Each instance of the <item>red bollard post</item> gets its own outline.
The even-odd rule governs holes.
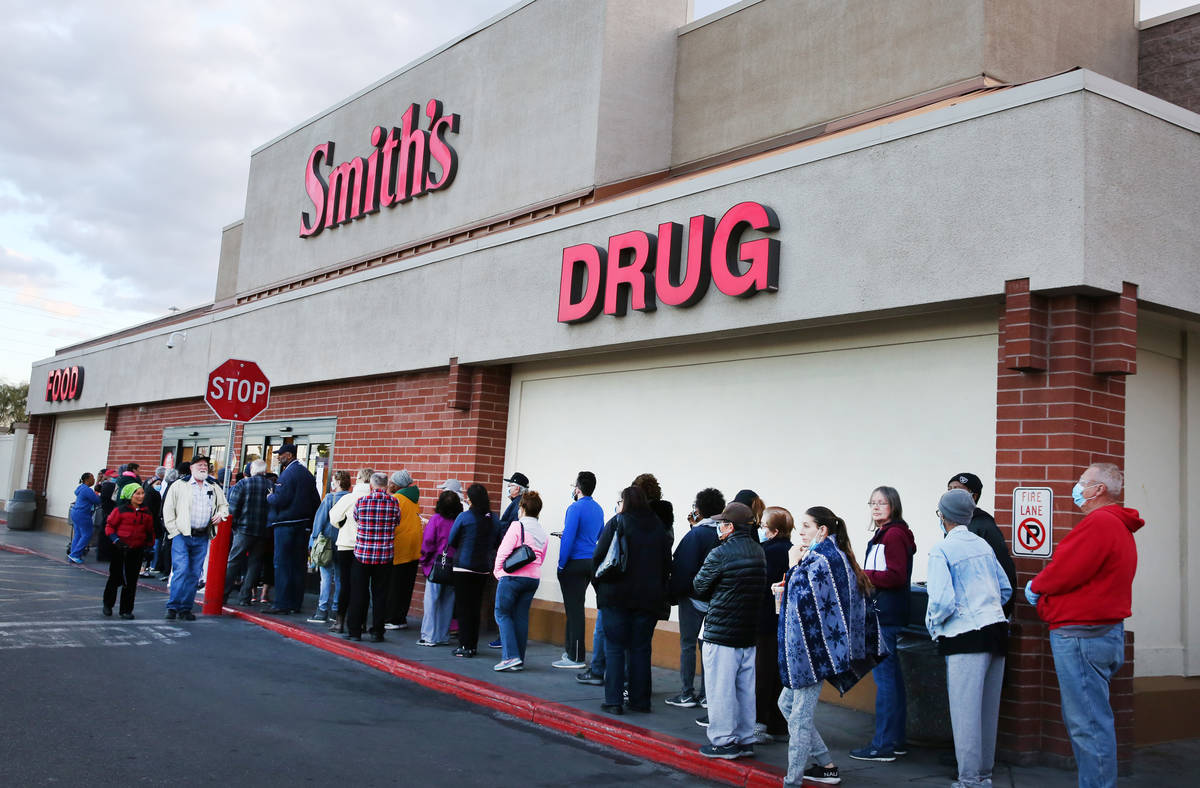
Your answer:
[[[218,522],[215,537],[210,545],[207,572],[205,582],[203,611],[203,615],[221,615],[224,601],[224,588],[232,535],[232,521],[229,517]]]

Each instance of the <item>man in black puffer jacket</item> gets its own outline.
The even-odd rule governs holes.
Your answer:
[[[755,705],[755,671],[758,616],[767,587],[765,555],[751,529],[754,514],[745,504],[733,502],[716,519],[720,542],[708,555],[693,581],[696,596],[710,603],[701,634],[703,642],[702,654],[709,713],[708,737],[711,744],[700,747],[700,753],[707,757],[728,759],[753,756]]]

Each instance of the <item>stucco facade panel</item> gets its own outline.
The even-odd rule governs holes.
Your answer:
[[[1122,281],[1132,281],[1139,286],[1139,299],[1194,313],[1200,310],[1200,232],[1200,134],[1099,95],[1088,93],[1084,94],[1087,134],[1085,185],[1087,198],[1085,233],[1088,282],[1109,290],[1119,290]]]

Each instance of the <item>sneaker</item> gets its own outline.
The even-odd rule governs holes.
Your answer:
[[[766,733],[765,731],[757,731],[753,734],[754,744],[759,745],[771,744],[775,742],[775,738],[770,734]]]
[[[907,744],[901,744],[893,747],[893,751],[896,756],[906,756],[908,752]]]
[[[134,613],[123,613],[118,614],[120,618],[126,620],[134,620],[135,618]]]
[[[879,749],[868,745],[867,747],[849,751],[850,758],[860,760],[882,762],[891,762],[895,760],[896,756],[895,752],[890,749]]]
[[[82,559],[71,556],[68,556],[68,560],[72,563],[77,564],[82,564],[84,563]]]
[[[513,658],[505,659],[495,664],[493,670],[497,672],[510,671],[519,671],[523,669],[523,661],[519,658]]]
[[[186,621],[196,621],[196,616],[189,610],[179,611],[179,618]]]
[[[376,643],[385,642],[385,637],[383,633],[379,632],[371,632],[369,637],[370,641]]]
[[[438,644],[432,641],[428,640],[424,638],[420,638],[416,643],[417,646],[434,647],[438,645]]]
[[[453,653],[453,657],[470,658],[476,656],[476,649],[469,649],[463,646],[459,646]]]
[[[702,727],[707,728],[709,725],[709,719],[707,715],[703,717],[696,719],[696,724]]]
[[[841,781],[839,770],[837,766],[827,767],[814,763],[810,768],[804,771],[803,776],[807,780],[818,783],[827,784],[839,784]]]
[[[699,700],[699,704],[701,708],[707,709],[707,700],[706,696],[701,695]]]
[[[576,675],[576,680],[578,683],[598,686],[603,685],[604,681],[604,676],[594,674],[589,670],[584,672]]]
[[[755,755],[754,744],[738,744],[738,757],[754,757]]]
[[[177,611],[173,609],[167,609],[165,615],[165,620],[175,620],[177,617]]]
[[[384,630],[397,630],[401,628],[398,624],[390,623],[392,622],[388,622],[384,624]]]
[[[493,649],[498,649],[502,648],[502,640],[498,637],[492,641],[487,644],[488,648]]]
[[[309,623],[319,624],[328,622],[328,615],[319,611],[305,621]]]
[[[562,658],[552,663],[552,667],[556,668],[578,670],[588,667],[587,663],[579,662],[565,658]]]
[[[710,744],[699,747],[699,752],[702,756],[710,758],[733,760],[742,757],[742,747],[734,743],[719,746]]]
[[[695,708],[698,704],[698,700],[692,692],[683,692],[678,695],[665,699],[665,704],[681,708]]]
[[[111,606],[104,605],[102,608],[102,614],[107,617],[112,617],[113,610]]]

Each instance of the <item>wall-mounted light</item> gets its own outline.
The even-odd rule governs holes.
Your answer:
[[[186,341],[187,337],[187,331],[175,331],[170,334],[166,344],[167,349],[172,349],[175,347],[176,341]]]
[[[291,433],[293,430],[293,428],[289,426],[285,426],[279,430],[283,433]]]
[[[198,437],[199,433],[198,431],[193,431],[189,433],[190,438],[191,437]]]

